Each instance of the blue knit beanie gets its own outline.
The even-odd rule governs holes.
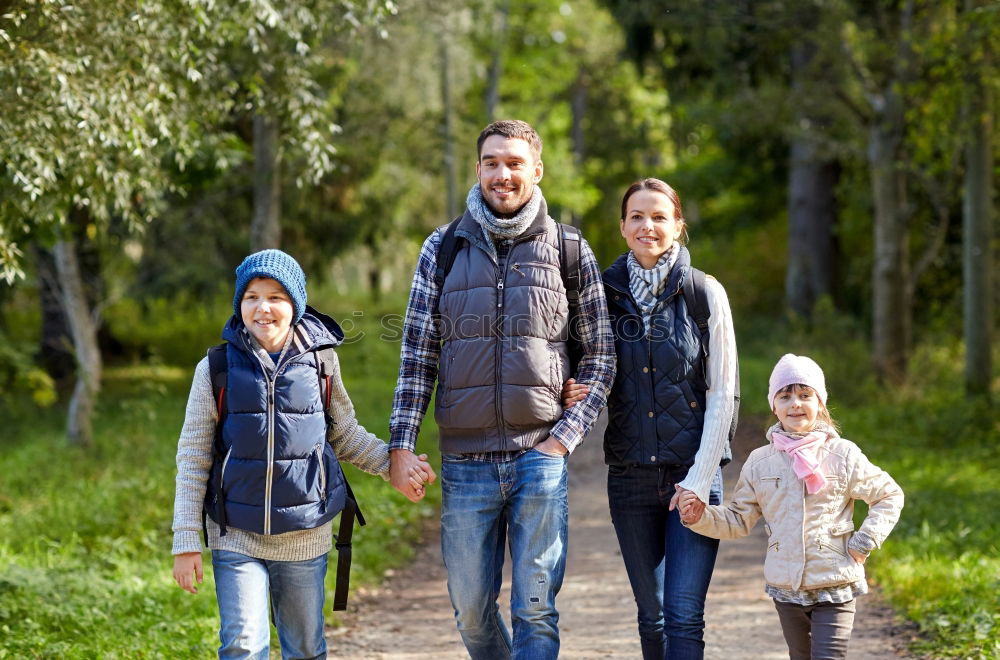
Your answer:
[[[280,283],[291,298],[294,311],[293,326],[301,319],[305,311],[307,300],[305,274],[296,260],[285,252],[275,249],[267,249],[247,256],[236,269],[236,283],[233,303],[235,315],[241,318],[241,303],[243,295],[250,282],[257,277],[271,278]]]

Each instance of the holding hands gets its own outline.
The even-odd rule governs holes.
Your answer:
[[[701,501],[694,492],[675,485],[676,492],[672,498],[668,510],[679,509],[679,514],[683,522],[690,524],[697,522],[701,519],[705,509],[705,503]]]
[[[434,483],[436,475],[428,462],[426,454],[416,455],[412,451],[404,449],[390,450],[390,481],[393,487],[413,502],[419,502],[426,495],[425,483]]]

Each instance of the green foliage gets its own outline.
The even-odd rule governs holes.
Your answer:
[[[131,360],[151,360],[156,363],[192,368],[204,356],[209,347],[220,342],[222,327],[233,313],[231,293],[223,293],[203,297],[182,288],[169,298],[153,298],[144,302],[131,298],[122,298],[105,311],[105,321],[110,332],[120,346],[125,358]]]
[[[103,399],[95,423],[95,445],[87,451],[64,444],[60,415],[38,416],[4,408],[5,430],[0,445],[0,570],[0,657],[121,658],[206,657],[216,649],[218,618],[209,561],[197,597],[180,590],[171,580],[170,529],[174,485],[176,440],[182,421],[193,361],[182,369],[140,366],[112,369],[105,379]],[[389,568],[405,562],[421,532],[424,520],[437,506],[440,490],[433,486],[425,502],[414,506],[379,478],[346,469],[369,524],[355,533],[353,588],[378,581]],[[389,307],[371,315],[352,315],[363,301],[345,301],[333,312],[353,319],[356,340],[339,351],[348,387],[361,424],[385,439],[400,343],[379,338]],[[419,446],[437,466],[435,430],[432,423]],[[317,292],[314,299],[322,308],[330,297]],[[331,597],[335,578],[331,570],[327,587]]]

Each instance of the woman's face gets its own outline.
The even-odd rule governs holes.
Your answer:
[[[654,267],[658,259],[672,247],[683,230],[683,221],[676,218],[677,210],[667,195],[653,190],[640,189],[627,199],[627,212],[620,222],[620,231],[628,246],[642,267],[648,269]]]

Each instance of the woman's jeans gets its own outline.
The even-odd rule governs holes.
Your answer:
[[[682,466],[612,466],[608,476],[608,495],[612,520],[638,609],[638,627],[644,660],[701,660],[704,655],[704,605],[720,541],[697,534],[682,525],[678,510],[668,511],[669,502],[675,492],[674,485],[685,477],[688,469]],[[722,496],[721,468],[712,483],[709,504],[720,504]]]
[[[325,577],[327,569],[327,552],[315,559],[300,561],[274,561],[257,559],[231,551],[213,550],[212,555],[217,597],[221,620],[219,658],[268,659],[270,638],[269,608],[273,615],[279,638],[283,660],[326,658],[323,614]]]
[[[566,458],[547,455],[533,449],[506,463],[476,462],[463,455],[447,454],[442,456],[441,480],[442,494],[442,519],[441,544],[448,575],[448,587],[459,631],[472,660],[503,660],[509,658],[537,660],[556,659],[559,651],[558,615],[554,601],[563,581],[566,554],[568,515]],[[501,617],[497,600],[501,587],[505,545],[508,541],[512,560],[511,635]]]
[[[843,603],[822,603],[806,606],[774,600],[775,606],[778,613],[784,637],[788,646],[790,660],[842,660],[846,658],[848,645],[852,632],[856,606],[856,599]]]

